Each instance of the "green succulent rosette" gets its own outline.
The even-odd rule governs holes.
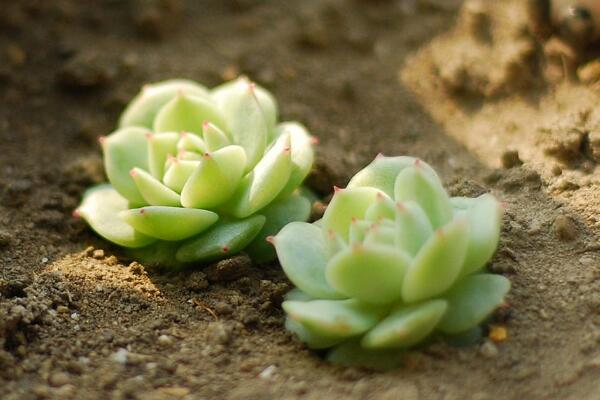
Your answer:
[[[285,325],[312,349],[329,349],[328,357],[331,361],[348,365],[389,366],[399,361],[398,354],[405,349],[419,345],[436,333],[447,335],[466,335],[484,321],[503,300],[511,285],[505,277],[482,272],[497,248],[501,228],[502,208],[492,195],[486,194],[476,198],[449,197],[435,171],[426,163],[410,157],[379,157],[353,177],[346,189],[337,189],[322,219],[314,223],[294,222],[286,226],[272,240],[284,271],[297,288],[291,291],[282,305],[288,317]]]
[[[118,245],[135,250],[133,254],[143,259],[174,265],[217,260],[245,250],[257,261],[267,261],[275,257],[275,251],[263,240],[291,221],[307,221],[310,211],[310,201],[297,190],[311,169],[314,157],[313,139],[301,124],[294,122],[278,123],[277,105],[271,93],[241,77],[210,90],[195,82],[184,80],[171,80],[146,86],[130,103],[120,118],[118,130],[101,139],[106,174],[110,183],[88,189],[77,211],[100,236]]]

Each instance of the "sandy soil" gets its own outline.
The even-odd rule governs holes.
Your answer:
[[[600,120],[597,85],[565,80],[557,81],[542,57],[541,45],[527,35],[520,0],[489,1],[483,10],[461,9],[461,0],[314,0],[306,1],[208,0],[183,2],[172,0],[90,2],[25,0],[3,4],[0,14],[0,318],[0,398],[5,399],[479,399],[600,399]],[[211,86],[244,72],[273,91],[279,100],[284,118],[302,120],[320,140],[320,161],[309,184],[325,195],[333,183],[342,187],[353,173],[378,153],[418,155],[438,168],[454,194],[476,194],[490,190],[507,204],[501,246],[490,268],[509,277],[514,285],[505,308],[496,313],[494,323],[508,328],[508,340],[462,348],[437,343],[407,355],[404,368],[384,373],[330,366],[284,330],[280,301],[290,286],[276,265],[249,265],[243,257],[237,261],[244,269],[201,268],[178,275],[130,261],[117,249],[98,239],[72,213],[86,187],[104,179],[96,137],[110,132],[122,107],[143,83],[175,76],[193,78]]]

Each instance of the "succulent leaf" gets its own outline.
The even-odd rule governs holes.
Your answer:
[[[180,139],[177,144],[177,152],[180,153],[183,151],[187,152],[191,152],[191,154],[205,154],[208,150],[208,146],[202,138],[196,134],[191,132],[182,132],[180,135]],[[172,155],[176,153],[176,152],[173,152]]]
[[[478,198],[466,213],[470,228],[469,242],[463,268],[462,275],[467,275],[483,268],[493,255],[499,242],[502,216],[502,211],[496,199],[491,194],[484,194]]]
[[[255,215],[241,220],[221,220],[210,229],[198,236],[185,241],[178,250],[176,254],[177,260],[181,262],[208,262],[216,260],[239,253],[253,240],[260,231],[265,222],[265,217],[261,215]]]
[[[136,167],[148,169],[148,158],[146,150],[146,135],[148,132],[145,128],[131,127],[118,130],[105,138],[101,142],[104,155],[104,165],[107,176],[113,187],[124,197],[132,203],[136,205],[142,205],[147,204],[130,175],[130,171]]]
[[[123,197],[110,185],[106,184],[102,184],[89,189],[84,194],[83,201],[76,212],[101,236],[124,247],[129,247],[133,248],[146,246],[156,241],[156,239],[145,235],[123,221],[119,217],[119,213],[128,209],[128,201]]]
[[[369,221],[375,222],[386,219],[395,219],[395,205],[393,200],[383,192],[379,192],[376,197],[376,201],[370,205],[365,214],[365,219]]]
[[[203,208],[211,209],[225,202],[233,195],[241,180],[245,165],[246,159],[244,149],[239,146],[232,145],[223,148],[212,153],[206,153],[194,172],[187,181],[182,190],[181,195],[181,201],[184,207]]]
[[[438,228],[449,222],[453,217],[452,207],[449,198],[440,181],[427,172],[429,171],[422,166],[424,163],[420,162],[412,166],[406,168],[399,173],[395,182],[395,200],[401,202],[414,201],[421,206],[429,218],[434,228]]]
[[[412,255],[416,255],[423,245],[430,238],[434,231],[430,221],[422,208],[416,203],[412,201],[402,203],[397,203],[395,216],[396,228],[396,245]]]
[[[154,132],[188,132],[201,135],[204,121],[209,121],[222,128],[226,128],[225,118],[217,108],[208,99],[183,93],[178,93],[175,97],[162,107],[156,116],[153,126]]]
[[[314,349],[318,349],[327,348],[337,344],[344,340],[344,338],[332,337],[328,337],[320,335],[312,331],[306,327],[302,324],[290,318],[286,318],[285,325],[286,329],[296,334],[299,338],[301,340],[306,343],[309,348]]]
[[[218,219],[218,215],[210,211],[199,209],[175,207],[163,206],[147,206],[142,208],[125,210],[120,213],[120,217],[126,222],[137,230],[145,234],[162,240],[171,241],[179,241],[198,234],[202,232],[215,223]]]
[[[371,187],[357,187],[357,188],[338,190],[324,213],[322,220],[323,228],[324,232],[331,230],[340,235],[341,238],[347,241],[349,238],[350,225],[354,219],[364,219],[367,210],[376,200],[379,190]]]
[[[343,294],[362,301],[375,304],[386,304],[398,300],[402,294],[401,290],[405,273],[411,262],[410,256],[399,250],[379,245],[355,245],[343,250],[329,261],[326,268],[326,278],[331,287]]]
[[[448,303],[448,309],[439,326],[440,331],[450,334],[454,334],[467,331],[480,323],[496,308],[502,303],[505,296],[508,292],[510,288],[510,281],[503,276],[490,274],[477,274],[466,277],[455,285],[445,296]]]
[[[327,299],[338,299],[345,297],[332,289],[325,279],[325,271],[327,264],[327,255],[325,245],[322,239],[320,229],[312,224],[300,222],[292,222],[284,227],[277,235],[274,240],[274,245],[283,270],[291,281],[304,292],[316,298]]]
[[[177,144],[180,139],[180,134],[173,132],[164,132],[166,133],[155,134],[147,133],[148,149],[147,147],[149,170],[154,178],[161,180],[164,174],[165,164],[169,155],[175,154],[177,149]]]
[[[219,100],[217,102],[220,108],[228,122],[232,140],[235,143],[243,147],[246,152],[247,158],[246,172],[251,171],[260,160],[268,143],[269,131],[269,124],[258,100],[256,93],[256,86],[252,83],[239,82],[231,86],[229,86],[223,91],[218,91],[212,94]]]
[[[362,340],[362,345],[366,348],[404,348],[412,346],[419,343],[433,331],[446,311],[448,306],[447,301],[438,299],[412,305],[401,305],[392,310],[389,315],[370,331],[366,334]]]
[[[314,160],[313,140],[304,126],[296,122],[286,122],[278,125],[276,129],[278,137],[286,134],[290,134],[291,166],[291,170],[288,182],[279,195],[280,198],[286,197],[290,194],[302,183],[309,173],[312,167]]]
[[[209,97],[209,92],[205,87],[193,81],[181,79],[173,79],[144,86],[142,90],[129,104],[121,116],[119,123],[119,128],[134,126],[143,127],[150,129],[153,127],[153,122],[156,115],[161,108],[179,93],[183,92],[187,94],[199,97]]]
[[[170,158],[167,162],[166,172],[163,178],[164,184],[171,189],[179,193],[182,191],[186,183],[193,173],[198,169],[201,162],[197,161],[179,160],[175,158]]]
[[[368,349],[361,345],[360,339],[355,339],[346,341],[334,347],[327,355],[327,360],[333,363],[348,367],[358,367],[367,368],[378,371],[385,371],[400,367],[402,364],[402,350],[378,349]]]
[[[203,125],[203,137],[206,144],[207,150],[212,152],[220,149],[231,144],[231,143],[226,134],[220,129],[215,125],[207,121]]]
[[[439,295],[451,287],[460,273],[465,257],[468,241],[469,227],[467,221],[463,219],[457,219],[444,227],[437,230],[423,246],[416,255],[412,265],[406,274],[402,290],[403,298],[406,302],[416,302]]]
[[[329,338],[347,338],[362,334],[377,324],[384,312],[381,308],[366,304],[353,299],[347,300],[323,300],[301,301],[285,301],[282,306],[290,319],[300,324],[304,327],[317,335]]]
[[[311,205],[310,201],[296,192],[285,198],[274,202],[260,211],[262,215],[266,217],[266,221],[264,226],[251,244],[246,249],[247,252],[255,262],[266,262],[276,259],[276,252],[274,248],[266,239],[271,236],[276,235],[284,226],[295,221],[306,221],[310,217]]]
[[[130,171],[130,173],[139,191],[148,205],[161,205],[177,207],[181,205],[180,200],[180,195],[176,192],[166,186],[161,182],[147,172],[139,168],[135,168]]]
[[[232,215],[238,218],[243,218],[260,210],[274,200],[285,186],[289,179],[291,171],[290,142],[290,135],[284,135],[278,139],[254,168],[254,170],[243,178],[237,190],[228,206]]]

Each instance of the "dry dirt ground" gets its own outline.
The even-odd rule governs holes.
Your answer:
[[[487,1],[484,9],[461,9],[461,0],[376,0],[266,1],[250,0],[128,1],[2,1],[0,19],[0,399],[404,399],[600,399],[600,115],[593,63],[577,73],[585,83],[556,78],[541,55],[541,45],[527,35],[521,0]],[[91,233],[82,222],[70,217],[85,187],[104,179],[96,137],[110,132],[121,109],[143,83],[171,77],[189,77],[213,85],[244,72],[276,93],[284,118],[302,120],[320,140],[319,163],[309,184],[326,196],[332,184],[340,185],[378,153],[416,155],[436,166],[453,193],[476,194],[490,190],[507,204],[501,246],[490,268],[509,277],[513,285],[507,306],[493,318],[508,330],[507,340],[460,348],[438,343],[408,354],[403,368],[385,373],[329,365],[284,330],[280,299],[290,287],[277,265],[250,265],[244,262],[176,274],[137,264]]]

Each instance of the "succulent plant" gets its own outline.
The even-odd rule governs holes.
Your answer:
[[[104,156],[104,167],[110,184],[104,184],[88,189],[77,212],[101,236],[121,246],[136,249],[135,255],[147,260],[176,265],[194,262],[209,262],[232,255],[244,249],[257,261],[265,261],[275,257],[275,252],[263,238],[275,233],[289,221],[307,221],[310,211],[310,201],[297,190],[311,169],[314,156],[313,139],[301,124],[294,122],[277,123],[277,104],[270,93],[243,77],[209,90],[195,82],[184,80],[171,80],[146,86],[132,101],[121,116],[118,129],[100,140]]]
[[[337,189],[322,219],[314,223],[294,222],[286,226],[274,237],[269,239],[274,245],[283,269],[295,287],[287,296],[282,306],[287,314],[286,327],[313,349],[329,349],[328,358],[332,361],[349,365],[383,366],[397,363],[402,350],[419,345],[437,333],[454,336],[470,333],[501,304],[511,284],[505,277],[482,272],[495,251],[499,240],[502,212],[500,205],[492,195],[486,194],[476,198],[449,197],[435,171],[423,161],[409,157],[379,157],[355,175],[345,189]]]

